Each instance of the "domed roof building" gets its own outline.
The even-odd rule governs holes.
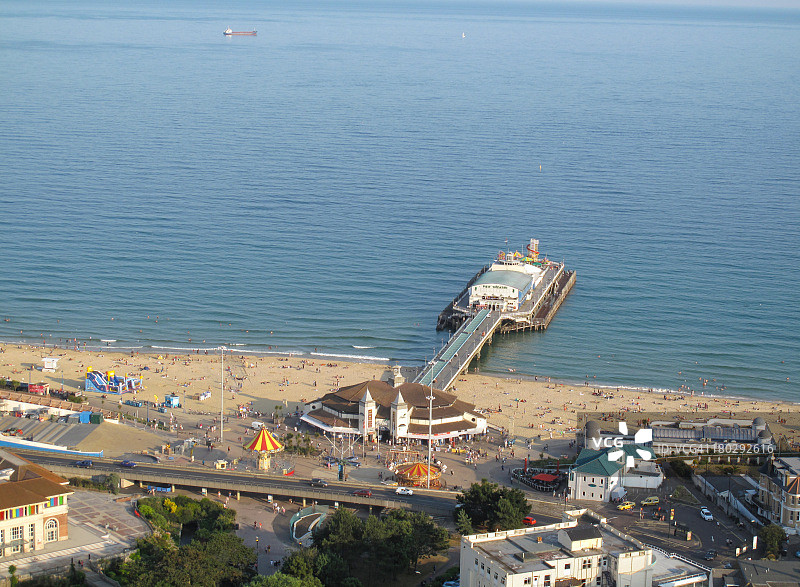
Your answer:
[[[388,435],[393,439],[428,439],[430,421],[432,436],[437,440],[485,433],[487,426],[487,418],[477,412],[474,405],[458,399],[455,395],[423,385],[405,382],[396,387],[385,381],[372,380],[341,388],[305,405],[302,420],[324,432],[365,435],[372,440],[380,434]]]

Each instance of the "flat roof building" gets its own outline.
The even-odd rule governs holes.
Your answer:
[[[673,558],[621,533],[606,523],[605,519],[588,510],[576,510],[565,513],[565,522],[538,527],[533,527],[462,537],[460,559],[460,587],[683,587],[708,585],[709,575],[707,568]]]

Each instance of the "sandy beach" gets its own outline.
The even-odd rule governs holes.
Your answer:
[[[557,383],[544,378],[496,377],[470,373],[461,376],[449,391],[488,414],[490,424],[504,428],[514,436],[522,438],[571,438],[583,412],[596,412],[598,416],[636,423],[636,414],[693,413],[700,415],[751,419],[757,413],[765,418],[774,434],[797,440],[800,429],[800,410],[796,404],[730,398],[616,388],[595,388],[590,385]],[[137,393],[139,399],[161,402],[166,395],[176,393],[185,407],[181,414],[219,415],[221,369],[219,352],[206,354],[149,354],[77,351],[69,349],[3,344],[0,348],[0,375],[21,382],[47,382],[55,389],[75,391],[83,388],[87,368],[143,378],[144,390]],[[300,357],[252,356],[226,351],[224,359],[225,379],[225,413],[229,416],[236,414],[241,404],[269,416],[277,406],[284,406],[284,413],[337,388],[372,379],[388,379],[389,365],[315,360]],[[134,394],[110,395],[104,399],[99,394],[87,393],[91,405],[112,409],[117,402],[132,398]],[[56,373],[41,372],[42,357],[60,357]],[[197,399],[203,392],[210,392],[210,397],[204,401]]]

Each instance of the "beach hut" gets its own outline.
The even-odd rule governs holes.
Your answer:
[[[283,450],[283,445],[268,432],[266,428],[262,428],[253,441],[245,445],[246,449],[258,453],[258,469],[265,470],[269,469],[272,455]]]

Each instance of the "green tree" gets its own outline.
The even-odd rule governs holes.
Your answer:
[[[785,531],[779,526],[775,524],[770,524],[759,529],[759,540],[763,545],[767,556],[772,555],[776,557],[779,555],[781,545],[787,538]]]
[[[315,560],[318,553],[317,549],[311,548],[309,549],[300,549],[292,551],[288,556],[284,558],[281,565],[282,573],[300,579],[307,579],[315,576]]]
[[[18,579],[15,575],[17,569],[15,565],[14,566],[13,564],[8,567],[8,571],[11,576],[10,581],[11,585],[13,586],[18,584]]]
[[[481,484],[473,483],[470,488],[457,497],[458,502],[464,506],[458,509],[464,510],[473,525],[484,527],[491,530],[503,530],[521,527],[523,517],[530,512],[530,505],[522,491],[514,488],[502,487],[495,483],[491,483],[482,478]]]
[[[258,576],[250,582],[245,585],[245,587],[323,587],[321,581],[315,577],[302,579],[279,572],[269,576]]]
[[[456,528],[459,533],[463,535],[470,535],[474,533],[474,529],[471,520],[463,508],[458,508],[456,511]]]
[[[449,548],[449,535],[446,529],[439,527],[428,514],[420,512],[408,512],[401,510],[395,510],[390,513],[388,518],[407,522],[400,529],[405,532],[406,552],[410,562],[415,570],[420,559],[433,556]]]
[[[324,577],[324,583],[326,587],[342,587],[349,576],[349,567],[346,561],[338,555],[331,553],[319,552],[314,561],[314,575],[317,577]]]
[[[349,563],[359,557],[361,553],[364,523],[353,512],[344,508],[338,508],[333,515],[329,516],[321,528],[315,529],[313,535],[313,542],[320,550],[338,555]]]

